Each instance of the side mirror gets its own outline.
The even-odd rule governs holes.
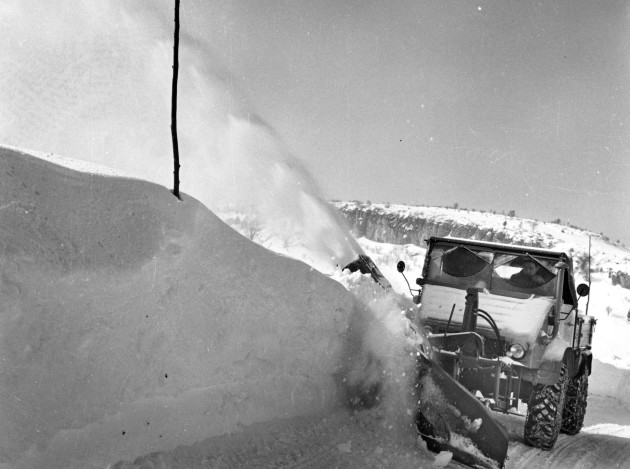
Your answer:
[[[402,273],[405,269],[406,265],[405,264],[402,260],[397,263],[397,269],[399,273]]]
[[[587,296],[589,294],[590,290],[589,286],[583,283],[579,285],[578,284],[577,291],[576,289],[578,295],[581,297]]]
[[[413,303],[417,305],[420,304],[420,296],[418,295],[414,295],[412,299]]]

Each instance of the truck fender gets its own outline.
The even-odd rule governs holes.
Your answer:
[[[541,364],[535,375],[534,384],[551,385],[557,383],[561,376],[561,368],[564,363],[567,367],[569,376],[575,376],[576,366],[574,356],[571,349],[567,348],[564,353],[562,360],[546,361]]]

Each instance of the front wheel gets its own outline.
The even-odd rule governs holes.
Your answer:
[[[544,385],[538,384],[533,387],[529,401],[524,430],[524,438],[527,443],[534,447],[546,450],[551,450],[555,444],[561,429],[566,390],[567,388],[567,367],[563,364],[561,368],[560,378],[558,382],[552,385]]]
[[[587,405],[588,385],[588,373],[586,369],[581,375],[570,379],[568,383],[562,419],[562,432],[571,435],[579,433],[582,428]]]

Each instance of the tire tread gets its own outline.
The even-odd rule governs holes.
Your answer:
[[[526,442],[534,447],[546,450],[551,450],[554,446],[561,430],[565,397],[567,386],[567,370],[565,365],[562,365],[560,381],[552,385],[544,385],[538,384],[534,386],[529,400],[524,431],[524,437]]]
[[[585,371],[579,376],[570,379],[568,383],[563,414],[561,431],[569,435],[574,435],[579,433],[583,425],[587,405],[588,389],[588,373]]]

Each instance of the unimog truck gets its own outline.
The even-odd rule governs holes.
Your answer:
[[[566,253],[545,249],[452,238],[430,237],[422,276],[415,281],[419,287],[413,301],[419,304],[419,325],[424,328],[430,345],[426,351],[431,363],[436,364],[465,389],[493,411],[523,415],[520,411],[522,404],[527,404],[524,426],[524,440],[534,447],[548,450],[553,448],[560,432],[575,435],[582,428],[587,401],[587,390],[592,361],[591,344],[596,320],[578,309],[578,298],[588,295],[589,288],[585,283],[575,287],[571,258]],[[417,423],[423,436],[435,435],[435,418],[423,418],[421,411]],[[443,388],[449,390],[454,387],[445,380]],[[456,397],[452,397],[453,406],[461,406]],[[404,263],[399,262],[398,271],[404,272]],[[493,457],[503,465],[501,457]]]

